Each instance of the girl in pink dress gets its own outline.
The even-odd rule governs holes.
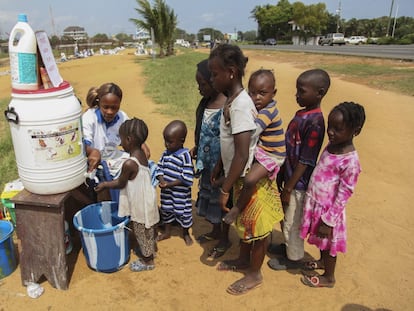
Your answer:
[[[324,269],[324,273],[320,275],[304,275],[301,280],[306,285],[313,287],[333,287],[335,283],[335,275],[336,257],[338,252],[346,253],[346,228],[345,205],[352,194],[361,170],[358,155],[353,143],[353,138],[359,134],[365,121],[365,114],[364,109],[361,105],[351,102],[344,102],[333,108],[329,115],[327,131],[329,143],[323,152],[312,175],[306,195],[301,228],[301,236],[304,240],[308,236],[308,242],[318,247],[321,253],[321,260],[306,262],[304,266],[306,270]]]

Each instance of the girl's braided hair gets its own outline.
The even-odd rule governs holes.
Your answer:
[[[134,117],[134,118],[127,120],[120,126],[119,131],[122,135],[131,137],[135,141],[138,146],[142,145],[146,140],[148,136],[148,128],[145,122],[142,120]]]
[[[331,112],[338,111],[343,115],[343,120],[346,125],[352,129],[360,131],[362,128],[365,122],[366,117],[365,115],[365,111],[363,106],[357,103],[351,102],[343,102],[333,108]]]
[[[245,73],[245,68],[248,61],[248,57],[246,57],[238,46],[229,44],[221,44],[214,48],[211,52],[209,58],[210,60],[216,57],[220,58],[222,61],[223,67],[235,66],[238,69],[240,77],[243,77]]]

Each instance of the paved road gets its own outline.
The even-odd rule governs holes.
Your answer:
[[[254,45],[246,45],[241,48],[248,49],[254,48],[257,49],[264,49],[286,51],[294,51],[318,53],[342,55],[347,55],[364,56],[382,58],[397,59],[409,61],[414,61],[414,44],[412,45],[354,45],[334,46],[330,46],[294,45],[278,45],[274,46]]]

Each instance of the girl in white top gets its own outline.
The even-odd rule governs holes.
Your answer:
[[[122,123],[129,118],[125,111],[120,110],[120,106],[123,94],[121,89],[116,83],[105,83],[98,88],[94,87],[90,88],[87,95],[87,104],[89,108],[82,116],[82,123],[84,143],[85,144],[89,162],[89,168],[95,169],[98,165],[100,161],[90,161],[90,152],[94,149],[98,150],[100,154],[100,158],[104,160],[117,158],[123,155],[118,149],[121,142],[119,135],[119,129]],[[150,158],[150,152],[148,146],[144,144],[143,149],[147,157]]]
[[[84,142],[89,164],[89,171],[96,169],[102,159],[105,160],[121,156],[117,151],[120,144],[119,129],[120,125],[128,118],[127,114],[120,109],[120,105],[122,100],[122,91],[120,87],[113,83],[105,83],[98,88],[94,87],[89,89],[86,100],[89,108],[82,116],[82,125]]]
[[[98,192],[110,188],[121,189],[119,200],[119,208],[118,217],[130,216],[133,230],[143,257],[129,264],[132,271],[142,271],[154,269],[154,256],[156,249],[156,243],[154,233],[154,225],[159,222],[159,215],[157,201],[156,191],[151,182],[151,176],[147,158],[142,147],[148,135],[148,129],[144,121],[134,118],[124,122],[120,127],[119,132],[121,144],[125,151],[129,153],[129,158],[123,162],[119,178],[101,183],[94,189]]]
[[[119,128],[125,121],[129,119],[127,114],[120,109],[123,94],[121,89],[116,83],[105,83],[98,88],[94,87],[89,89],[86,100],[89,108],[82,116],[82,122],[83,138],[88,159],[88,171],[90,172],[96,169],[102,160],[106,162],[111,176],[115,177],[119,174],[123,161],[128,158],[128,154],[118,149],[121,143],[119,132]],[[111,197],[109,193],[98,196],[98,201],[105,200],[118,200],[113,196],[117,196],[117,191],[111,191]],[[148,158],[150,157],[150,151],[145,143],[142,147]]]
[[[256,129],[255,118],[257,111],[251,98],[243,87],[242,80],[247,60],[238,46],[226,44],[221,44],[212,50],[209,57],[209,67],[212,77],[213,88],[227,96],[227,101],[224,107],[220,125],[220,136],[221,156],[212,173],[211,183],[216,186],[219,182],[222,170],[224,174],[224,179],[221,185],[221,194],[219,200],[223,211],[229,211],[226,204],[229,199],[232,188],[237,190],[238,184],[245,175],[252,162],[254,151],[257,141],[257,137],[253,135]],[[262,275],[260,270],[264,257],[265,241],[250,243],[240,240],[240,251],[237,259],[221,261],[216,268],[220,271],[233,271],[246,268],[245,276],[232,284],[227,289],[227,293],[235,295],[241,295],[258,286],[262,283]],[[219,251],[220,241],[217,250]]]

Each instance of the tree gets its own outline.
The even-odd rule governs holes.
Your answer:
[[[97,34],[91,38],[91,41],[94,42],[105,42],[110,41],[110,40],[107,35],[102,33],[99,33]]]
[[[177,17],[172,9],[162,0],[155,0],[154,6],[152,7],[148,0],[136,0],[139,7],[134,10],[143,18],[141,19],[130,18],[130,21],[134,23],[137,27],[141,27],[149,32],[153,31],[155,39],[159,46],[160,51],[159,54],[161,58],[165,55],[165,48],[167,51],[167,56],[173,53],[173,38],[177,23]]]
[[[211,28],[203,28],[199,30],[197,34],[198,41],[202,42],[206,40],[204,40],[204,35],[209,35],[211,40],[215,40],[216,39],[220,40],[224,39],[224,36],[222,32],[218,30]]]
[[[256,31],[254,30],[250,30],[252,31],[247,31],[243,33],[243,39],[244,41],[248,41],[252,42],[256,40],[257,38]]]
[[[49,39],[50,43],[52,48],[54,48],[58,45],[59,45],[61,41],[59,37],[55,35],[52,35]]]
[[[295,2],[291,5],[288,0],[281,0],[275,5],[255,6],[251,12],[251,17],[257,21],[258,25],[258,35],[261,40],[268,38],[274,37],[279,40],[284,39],[290,39],[291,34],[289,22],[292,22],[299,27],[294,32],[306,41],[310,37],[327,33],[342,32],[347,36],[356,35],[363,35],[367,37],[381,37],[386,36],[389,22],[389,17],[385,16],[372,19],[358,19],[353,18],[348,21],[339,18],[338,14],[334,15],[327,12],[325,4],[320,2],[312,5],[306,5],[301,2]],[[396,43],[399,39],[404,44],[411,43],[414,39],[414,19],[411,17],[406,17],[402,16],[395,20],[395,30],[393,27],[394,36],[388,40],[377,41],[380,43]]]
[[[164,1],[156,1],[159,2],[158,11],[160,16],[162,31],[161,31],[165,39],[167,47],[167,51],[166,55],[168,56],[174,54],[174,35],[177,24],[177,17],[174,13],[174,11],[167,6]]]
[[[125,42],[132,41],[132,35],[129,35],[125,33],[119,33],[115,35],[115,38],[121,43],[119,44],[123,44]]]
[[[307,6],[300,2],[294,2],[293,5],[293,13],[292,17],[295,24],[299,26],[299,36],[305,39],[305,42],[308,37],[321,34],[326,28],[326,25],[328,21],[328,13],[326,10],[326,6],[324,3],[320,3],[314,4]]]
[[[292,14],[292,6],[288,0],[280,0],[276,6],[270,5],[260,6],[256,6],[251,12],[251,16],[257,21],[258,25],[258,29],[259,37],[263,40],[270,37],[278,39],[286,39],[290,32],[290,25],[287,23],[291,20]]]

